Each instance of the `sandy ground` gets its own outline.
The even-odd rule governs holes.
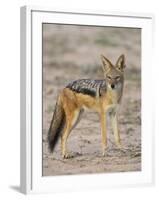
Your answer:
[[[43,176],[70,174],[101,173],[137,171],[141,170],[141,115],[140,111],[141,107],[141,67],[140,69],[141,46],[140,29],[120,28],[113,28],[78,26],[61,26],[49,24],[45,24],[43,27]],[[125,82],[124,93],[119,114],[119,124],[122,144],[124,148],[124,151],[117,149],[114,143],[114,138],[110,125],[108,128],[108,148],[106,157],[102,157],[101,144],[100,124],[97,114],[90,111],[84,113],[83,117],[80,122],[71,133],[68,139],[68,148],[74,155],[74,157],[70,159],[62,159],[60,149],[60,140],[52,154],[48,153],[47,134],[55,105],[58,92],[69,82],[73,80],[82,78],[103,79],[100,57],[100,54],[104,54],[108,58],[114,63],[121,53],[125,53],[127,67],[125,73]]]

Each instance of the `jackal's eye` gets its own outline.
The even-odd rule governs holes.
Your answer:
[[[118,76],[114,78],[117,80],[120,80],[120,76]]]
[[[111,77],[109,76],[106,77],[110,80],[111,80]]]

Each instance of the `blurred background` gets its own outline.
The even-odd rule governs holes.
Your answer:
[[[108,172],[127,171],[134,171],[141,170],[141,90],[141,29],[130,28],[110,27],[85,26],[67,25],[43,24],[43,175],[73,174],[86,173]],[[75,153],[75,157],[71,159],[63,161],[61,158],[60,149],[60,142],[57,146],[53,154],[48,153],[47,138],[47,134],[52,116],[58,93],[67,83],[73,80],[82,78],[103,79],[102,64],[100,58],[101,54],[105,55],[114,65],[120,54],[125,54],[126,61],[125,80],[125,85],[122,103],[119,114],[119,125],[121,134],[121,138],[123,145],[127,150],[126,152],[118,151],[115,146],[111,126],[108,130],[108,156],[101,159],[101,143],[100,126],[98,116],[94,113],[91,112],[85,113],[81,121],[73,131],[68,140],[68,148]]]

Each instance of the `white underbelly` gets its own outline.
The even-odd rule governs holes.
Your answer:
[[[93,106],[90,108],[86,106],[84,106],[82,107],[84,111],[90,111],[88,112],[92,111],[95,112],[99,112],[100,110],[98,106],[94,106],[93,108]]]

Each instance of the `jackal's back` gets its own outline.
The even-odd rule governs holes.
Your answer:
[[[102,96],[103,93],[105,93],[107,88],[106,89],[106,84],[105,80],[100,80],[84,79],[81,79],[73,81],[66,86],[66,88],[68,88],[75,92],[85,94],[83,95],[88,95],[92,97],[101,96]]]

